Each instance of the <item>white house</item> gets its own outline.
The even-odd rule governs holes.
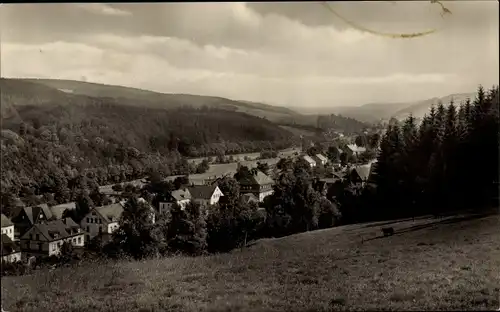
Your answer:
[[[1,234],[5,234],[6,235],[13,241],[15,240],[14,229],[14,225],[10,219],[6,216],[3,214],[1,214]]]
[[[367,148],[358,146],[355,144],[349,144],[347,146],[349,153],[354,154],[352,155],[358,156],[362,153],[366,151],[366,149]]]
[[[81,226],[87,233],[87,240],[89,241],[98,235],[105,234],[112,234],[119,226],[119,221],[124,210],[123,203],[114,203],[109,205],[98,207],[91,209],[89,213],[83,218],[81,222]]]
[[[318,163],[324,166],[325,165],[327,164],[328,160],[326,157],[321,154],[317,154],[315,155],[316,163]]]
[[[316,161],[311,157],[307,155],[304,155],[303,158],[310,166],[312,168],[316,166]]]
[[[191,195],[191,200],[194,202],[206,207],[217,204],[222,196],[224,196],[222,192],[217,185],[197,185],[188,188],[189,192]]]
[[[272,195],[274,191],[273,189],[274,181],[268,176],[260,171],[255,172],[257,173],[243,178],[238,181],[240,185],[240,194],[247,194],[251,193],[262,203],[266,197]]]
[[[183,209],[185,208],[187,204],[191,201],[192,197],[190,191],[189,193],[189,189],[185,188],[186,189],[181,189],[173,191],[162,201],[160,201],[159,206],[159,210],[160,214],[171,209],[174,204],[180,205],[179,206]]]
[[[21,251],[19,247],[14,243],[8,235],[2,233],[1,238],[1,256],[2,262],[16,262],[21,261]]]
[[[26,252],[28,257],[33,256],[48,256],[60,254],[60,249],[64,242],[70,243],[75,247],[83,247],[85,242],[85,232],[70,218],[67,218],[56,220],[34,224],[21,238],[21,248],[23,252]]]

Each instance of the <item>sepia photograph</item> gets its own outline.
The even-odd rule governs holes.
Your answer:
[[[119,311],[155,312],[450,311],[500,311],[500,199],[499,2],[495,0],[429,0],[373,1],[83,3],[0,3],[0,31],[1,311],[96,312]]]

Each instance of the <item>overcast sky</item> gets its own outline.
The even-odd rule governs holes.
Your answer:
[[[440,5],[429,1],[409,2],[336,2],[330,4],[337,12],[363,26],[381,32],[419,32],[434,28],[440,29],[436,33],[415,39],[394,39],[377,36],[354,29],[328,11],[320,2],[288,3],[200,3],[112,4],[5,4],[0,7],[1,77],[33,77],[80,80],[137,87],[162,92],[212,95],[289,106],[330,107],[379,102],[394,102],[424,99],[460,92],[474,92],[478,83],[488,87],[499,82],[499,59],[498,0],[485,1],[449,1],[444,4],[453,13],[442,19]]]

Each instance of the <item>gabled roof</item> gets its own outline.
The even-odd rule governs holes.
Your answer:
[[[32,228],[37,229],[43,236],[48,242],[67,238],[72,236],[78,233],[80,226],[74,222],[71,218],[66,218],[64,219],[60,219],[38,224],[35,224]],[[25,240],[29,239],[28,233],[32,231],[30,230],[23,235],[21,239]]]
[[[57,205],[50,207],[50,211],[51,211],[54,218],[57,219],[62,219],[64,211],[67,210],[75,210],[76,208],[76,203],[74,202],[68,202],[70,203],[66,203],[58,205]]]
[[[352,170],[356,172],[361,179],[366,181],[369,178],[371,170],[371,164],[367,164],[365,165],[355,166]]]
[[[241,194],[241,198],[244,203],[248,203],[253,202],[259,203],[259,199],[253,194],[251,193]]]
[[[341,179],[343,178],[341,177],[332,177],[330,178],[323,178],[319,179],[319,181],[327,184],[334,184]]]
[[[271,178],[259,170],[258,171],[257,169],[256,174],[243,178],[239,181],[240,184],[245,185],[264,185],[273,184],[274,182]]]
[[[315,155],[320,161],[325,162],[329,161],[328,160],[326,157],[321,154],[317,154]]]
[[[191,194],[187,188],[183,189],[176,190],[171,192],[171,197],[176,201],[180,201],[190,199],[188,200],[192,199],[192,198]]]
[[[4,227],[12,226],[13,224],[11,220],[6,216],[3,214],[1,214],[1,225],[2,229]]]
[[[205,199],[207,200],[211,198],[215,191],[218,187],[217,185],[196,185],[188,188],[189,192],[190,193],[192,198],[197,199]]]
[[[311,158],[310,156],[306,155],[305,154],[302,158],[310,164],[316,164],[316,161]]]
[[[124,207],[122,203],[115,203],[108,205],[94,208],[104,219],[105,222],[109,223],[113,222],[117,222],[119,221],[124,210]]]
[[[27,207],[20,207],[16,212],[13,218],[11,219],[14,219],[21,215],[20,214],[24,212],[26,215],[28,219],[31,224],[34,224],[40,221],[39,218],[41,212],[43,212],[46,217],[46,219],[50,219],[53,217],[52,213],[47,204],[41,204],[39,205]]]
[[[18,246],[10,239],[10,237],[5,234],[2,234],[0,244],[1,242],[1,256],[4,256],[9,255],[15,252],[18,252],[19,250]]]
[[[361,153],[366,151],[366,149],[367,148],[358,146],[355,144],[350,144],[346,146],[349,148],[347,149],[349,149],[353,152]]]

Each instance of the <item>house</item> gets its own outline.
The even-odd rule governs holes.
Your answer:
[[[245,193],[247,194],[242,194],[240,197],[243,203],[247,204],[250,203],[259,203],[259,198],[257,198],[254,194],[250,193]]]
[[[302,158],[309,164],[311,168],[312,168],[316,166],[316,161],[311,158],[310,156],[306,155],[305,154]]]
[[[360,183],[363,185],[369,180],[372,173],[372,163],[367,164],[355,166],[350,170],[349,174],[349,178],[351,182],[356,183]]]
[[[62,219],[63,217],[64,211],[69,210],[76,210],[76,203],[74,202],[68,202],[70,203],[66,203],[53,206],[49,208],[52,214],[52,217],[55,219]]]
[[[12,221],[15,225],[15,231],[16,229],[15,237],[20,237],[23,235],[35,224],[46,221],[49,221],[53,219],[52,213],[47,204],[42,204],[34,206],[26,207],[20,207],[16,209],[13,214]]]
[[[10,219],[6,216],[3,214],[1,214],[1,234],[3,235],[7,235],[13,242],[15,239],[15,232],[14,225]]]
[[[27,257],[34,256],[48,256],[60,254],[60,249],[64,242],[68,242],[75,247],[83,247],[85,242],[85,232],[81,229],[79,225],[70,218],[58,219],[60,220],[45,221],[41,223],[34,224],[20,239],[22,252],[27,254]]]
[[[171,209],[174,204],[176,204],[182,208],[180,209],[184,209],[189,202],[190,202],[192,198],[191,194],[187,188],[183,188],[185,189],[181,189],[173,191],[162,201],[160,201],[159,206],[159,210],[160,214]]]
[[[2,262],[11,262],[9,263],[21,261],[21,251],[20,249],[13,241],[9,236],[5,234],[1,234],[1,254]]]
[[[321,154],[316,154],[314,158],[314,160],[315,160],[317,164],[319,164],[323,165],[323,166],[327,164],[328,160],[326,157]]]
[[[331,177],[329,177],[318,179],[315,185],[315,189],[324,195],[326,195],[331,186],[335,185],[338,182],[342,182],[344,179],[343,174],[338,172],[334,172],[336,173],[332,173]]]
[[[264,199],[264,198],[272,194],[273,194],[273,190],[272,185],[275,183],[272,179],[259,170],[257,170],[255,174],[243,178],[238,181],[240,185],[240,194],[246,194],[250,193],[255,195],[258,199],[261,203]]]
[[[109,205],[98,207],[91,209],[89,213],[83,218],[81,222],[81,226],[86,232],[86,240],[89,241],[98,235],[105,234],[112,234],[119,226],[119,221],[124,210],[124,206],[123,203],[114,203]]]
[[[347,151],[348,153],[357,157],[358,156],[362,153],[366,151],[366,149],[367,148],[358,146],[355,144],[351,144],[347,145]]]
[[[220,197],[224,196],[220,188],[216,185],[196,185],[188,188],[189,192],[191,195],[191,200],[201,205],[206,207],[217,204],[219,201]]]

